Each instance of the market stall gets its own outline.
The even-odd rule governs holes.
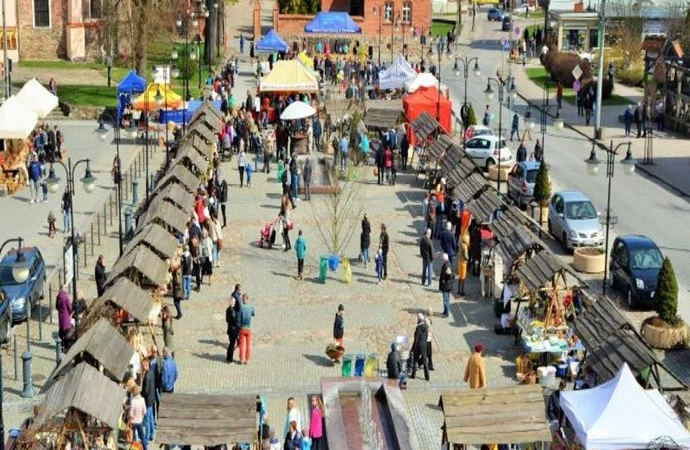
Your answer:
[[[164,84],[152,83],[147,86],[145,91],[140,94],[137,98],[132,101],[132,104],[135,110],[146,112],[162,109],[171,109],[173,110],[183,108],[184,104],[182,97],[173,91],[169,84]],[[156,100],[157,94],[161,99],[161,104],[159,105]]]
[[[2,149],[0,153],[0,195],[12,195],[29,181],[27,167],[29,160],[30,148],[26,141],[37,124],[38,118],[37,114],[21,102],[16,96],[12,96],[0,106],[0,139],[2,139]]]
[[[656,440],[663,437],[673,442],[680,448],[690,448],[690,434],[660,392],[656,389],[646,390],[640,386],[627,364],[623,363],[614,378],[607,382],[590,389],[575,391],[562,391],[560,397],[560,406],[574,433],[577,443],[585,449],[609,450],[626,449],[647,449]]]
[[[519,386],[506,386],[469,390],[442,392],[439,403],[444,415],[444,422],[442,434],[442,444],[448,444],[450,449],[457,445],[480,447],[484,445],[499,444],[533,444],[530,448],[538,448],[534,444],[551,441],[551,436],[548,423],[545,416],[544,398],[540,387],[535,385],[523,385]]]
[[[414,80],[417,76],[416,72],[402,55],[399,55],[391,66],[381,71],[379,75],[379,89],[381,90],[402,89]]]
[[[189,213],[182,211],[171,203],[161,198],[157,198],[150,202],[146,210],[142,210],[141,214],[137,217],[137,233],[150,223],[157,223],[165,228],[170,232],[176,234],[185,232],[187,223],[189,219]],[[185,167],[178,164],[179,167]]]
[[[178,184],[169,184],[161,189],[154,191],[151,195],[151,200],[160,197],[170,202],[183,211],[192,211],[194,204],[194,196],[183,187]]]
[[[133,112],[128,112],[125,118],[123,114],[124,110],[132,101],[133,96],[143,93],[146,89],[146,80],[138,75],[135,70],[130,70],[124,78],[117,84],[118,103],[117,107],[118,121],[122,126],[126,128],[125,121],[129,124],[134,118],[132,116]]]
[[[410,124],[408,128],[408,142],[415,148],[410,164],[411,166],[414,162],[414,155],[417,154],[420,158],[424,154],[428,146],[441,135],[446,134],[443,129],[430,113],[423,111],[412,119],[408,116],[407,118]],[[417,169],[417,179],[419,174],[426,171],[426,161],[419,159]]]
[[[322,11],[317,13],[313,20],[304,26],[304,32],[313,34],[317,33],[324,34],[350,34],[361,33],[361,27],[357,25],[347,12],[327,11]]]
[[[438,123],[443,131],[448,135],[451,131],[451,110],[452,106],[450,100],[444,96],[440,94],[436,87],[430,87],[428,88],[421,88],[414,92],[403,97],[403,105],[408,121],[412,122],[423,113],[427,113],[432,117],[436,117]],[[414,133],[409,133],[408,140],[414,146],[415,138]]]
[[[54,109],[58,106],[58,98],[43,86],[41,84],[37,79],[33,78],[25,83],[21,90],[17,95],[17,99],[31,110],[37,114],[38,118],[44,118]]]
[[[277,34],[272,27],[255,45],[255,50],[258,51],[275,52],[284,53],[288,51],[289,47],[281,37]]]
[[[275,63],[271,72],[260,80],[259,88],[260,92],[272,92],[288,94],[289,93],[318,93],[319,89],[319,84],[316,75],[297,60],[282,60]]]
[[[235,445],[243,443],[250,445],[257,445],[258,428],[257,405],[257,396],[248,394],[244,395],[219,395],[174,393],[162,395],[156,427],[156,443],[171,446],[194,445],[211,447],[224,444],[231,448]]]
[[[190,193],[194,194],[201,185],[201,179],[198,177],[182,165],[176,165],[171,167],[171,169],[158,180],[156,184],[157,190],[162,189],[170,184],[178,184],[185,188]]]
[[[155,253],[147,247],[143,245],[138,245],[134,250],[127,252],[115,263],[106,280],[106,287],[114,284],[119,278],[124,277],[143,287],[157,287],[166,283],[169,266],[166,261],[162,259]]]
[[[113,325],[121,326],[133,323],[147,323],[155,318],[163,305],[154,303],[155,298],[147,291],[135,284],[129,279],[122,277],[106,289],[102,296],[96,299],[89,309],[86,317],[82,323],[85,329],[90,328],[90,324],[97,321],[102,317],[108,318]]]

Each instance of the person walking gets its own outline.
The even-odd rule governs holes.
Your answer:
[[[240,180],[240,187],[241,189],[244,185],[244,180],[246,161],[246,154],[244,148],[243,148],[239,151],[237,160],[239,176]]]
[[[297,276],[299,280],[303,280],[304,258],[305,260],[306,252],[307,248],[305,239],[304,239],[302,230],[300,229],[298,232],[298,237],[295,243],[295,249],[297,258],[298,266],[298,274]]]
[[[65,282],[62,286],[56,298],[56,309],[58,313],[58,324],[59,328],[58,333],[60,339],[64,342],[72,326],[71,318],[72,314],[72,303],[68,294],[69,285]]]
[[[305,193],[305,199],[310,202],[311,199],[311,192],[310,187],[313,169],[311,158],[308,157],[305,162],[302,175],[303,177]]]
[[[458,295],[465,295],[464,290],[465,282],[467,274],[467,262],[469,258],[469,238],[467,234],[463,234],[458,250],[457,272],[458,282]]]
[[[177,366],[172,356],[171,349],[165,346],[163,353],[164,357],[161,372],[161,389],[163,393],[174,393],[175,384],[178,376]]]
[[[104,256],[101,254],[98,258],[95,267],[95,279],[97,290],[97,296],[100,297],[104,294],[105,290],[106,274],[105,268],[103,260]]]
[[[633,118],[634,115],[632,110],[632,106],[628,105],[624,113],[624,115],[625,137],[629,137],[630,135]]]
[[[443,309],[442,318],[448,318],[450,311],[450,293],[452,292],[453,276],[448,254],[444,253],[442,257],[443,258],[443,262],[440,273],[439,284],[439,289],[442,293],[443,301]]]
[[[146,404],[145,400],[141,395],[141,387],[136,384],[132,390],[132,397],[130,400],[128,415],[129,421],[132,429],[132,433],[133,440],[140,442],[143,450],[147,450],[147,445],[148,443],[146,434],[144,428],[144,420],[146,413]]]
[[[518,112],[515,112],[512,118],[510,137],[510,141],[513,141],[513,137],[516,133],[518,137],[518,139],[520,138],[519,127],[519,117],[517,113]]]
[[[640,138],[642,134],[642,124],[643,112],[642,107],[640,102],[638,102],[636,108],[634,112],[634,120],[636,125],[637,133],[637,138]]]
[[[191,236],[190,241],[189,251],[192,259],[192,271],[194,275],[196,283],[196,291],[199,292],[201,288],[202,274],[203,256],[202,258],[200,239],[201,234],[197,235]]]
[[[191,292],[191,282],[193,271],[193,260],[189,250],[189,245],[185,245],[181,260],[182,279],[183,299],[187,300],[190,296]]]
[[[390,147],[386,147],[384,154],[384,160],[385,176],[386,184],[390,185],[393,184],[392,172],[393,160],[393,153]]]
[[[417,317],[417,324],[415,330],[411,357],[413,358],[412,365],[412,370],[410,378],[415,380],[418,363],[422,365],[424,369],[425,380],[430,381],[427,353],[428,328],[423,314],[419,313]]]
[[[383,280],[387,279],[387,265],[388,261],[389,241],[389,236],[387,232],[387,228],[385,224],[381,224],[381,230],[379,240],[379,247],[381,251],[382,256],[382,260]]]
[[[376,149],[375,158],[376,169],[377,175],[377,184],[379,185],[383,184],[384,178],[384,163],[385,159],[384,154],[383,144],[379,143]]]
[[[558,110],[562,109],[563,88],[563,84],[559,81],[557,85],[556,91],[556,95],[557,105]]]
[[[171,263],[170,269],[171,277],[171,282],[173,301],[176,311],[176,315],[175,319],[180,320],[182,316],[181,302],[184,296],[183,281],[182,270],[181,265],[179,261],[175,261]]]
[[[155,380],[156,376],[155,372],[151,368],[149,359],[144,359],[141,364],[143,373],[141,390],[141,394],[145,401],[144,431],[148,442],[155,440],[155,431],[154,410],[156,402],[156,384]]]
[[[235,305],[236,301],[234,297],[231,297],[228,308],[227,307],[225,317],[227,328],[227,333],[229,341],[229,344],[227,348],[226,361],[230,363],[234,362],[234,351],[237,344],[239,330],[237,327],[237,314]]]
[[[422,258],[422,271],[421,280],[423,286],[429,286],[432,284],[433,274],[433,257],[434,251],[433,246],[433,242],[431,238],[431,229],[426,229],[423,236],[420,240],[420,255]]]
[[[202,282],[203,280],[203,276],[208,276],[208,281],[209,287],[212,283],[213,265],[213,242],[210,236],[207,228],[203,228],[202,233],[201,249],[202,263]]]
[[[337,311],[334,318],[333,331],[333,338],[337,346],[344,348],[343,342],[344,332],[344,305],[339,304]],[[337,358],[332,362],[336,363],[340,362]]]
[[[283,435],[287,435],[287,434],[290,429],[290,424],[294,422],[296,429],[302,429],[302,422],[301,413],[297,405],[297,403],[293,396],[287,399],[286,407],[287,413],[285,422]]]
[[[31,189],[31,204],[35,203],[39,203],[40,183],[42,176],[42,169],[36,153],[34,153],[30,162],[28,171],[29,173],[29,178]]]
[[[61,210],[63,214],[63,233],[66,234],[68,233],[71,227],[71,220],[72,198],[69,188],[65,188],[65,192],[63,194],[61,204]]]
[[[323,425],[325,414],[325,409],[321,398],[317,395],[313,395],[311,398],[311,405],[312,405],[310,418],[309,431],[308,437],[311,438],[312,442],[311,450],[325,450],[325,444],[323,438]]]
[[[164,346],[170,349],[174,359],[174,351],[175,347],[174,336],[173,317],[171,313],[168,305],[164,305],[161,311],[161,324],[163,335]]]
[[[361,224],[362,229],[360,239],[360,255],[361,259],[364,264],[365,269],[367,269],[369,260],[369,250],[371,238],[370,239],[371,230],[371,226],[366,214],[364,214]]]
[[[296,201],[300,201],[299,196],[299,173],[297,161],[297,157],[295,151],[291,155],[289,162],[290,180],[291,197]]]
[[[430,371],[434,371],[434,367],[432,355],[433,355],[432,349],[433,345],[432,324],[433,311],[431,307],[429,307],[426,312],[425,318],[425,322],[427,326],[428,330],[427,345],[427,354],[429,369]]]
[[[543,159],[543,150],[539,140],[537,139],[535,144],[534,151],[534,160],[540,163]]]
[[[452,231],[452,224],[449,220],[446,224],[446,228],[441,234],[439,241],[443,252],[447,254],[449,258],[449,262],[452,268],[455,264],[455,259],[457,252],[457,241]]]
[[[664,124],[665,106],[664,99],[659,99],[655,106],[657,129],[657,131],[664,131]]]
[[[524,144],[524,138],[520,143],[520,144],[516,152],[516,162],[521,163],[519,162],[523,162],[527,160],[527,150]]]
[[[471,389],[477,389],[486,388],[487,386],[484,362],[482,357],[483,347],[481,343],[477,343],[474,348],[474,352],[468,360],[463,379],[464,382],[468,383]]]
[[[242,304],[240,308],[240,318],[239,341],[239,353],[240,363],[245,365],[249,363],[251,352],[251,323],[252,319],[255,315],[254,307],[248,303],[248,296],[246,293],[242,295]]]
[[[402,170],[406,172],[408,163],[409,151],[410,145],[406,134],[403,133],[401,142],[400,143],[401,160]]]

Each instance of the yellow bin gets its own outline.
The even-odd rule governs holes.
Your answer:
[[[366,358],[364,365],[364,377],[377,377],[379,369],[378,356],[376,353],[370,353]]]

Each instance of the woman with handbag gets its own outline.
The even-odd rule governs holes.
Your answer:
[[[293,248],[290,241],[289,232],[292,227],[292,221],[288,217],[287,212],[279,216],[282,233],[283,240],[284,244],[284,251],[286,252]]]
[[[214,211],[211,215],[211,219],[209,225],[209,234],[213,243],[212,254],[212,259],[215,267],[220,267],[220,253],[224,245],[223,241],[222,228],[220,224],[217,216],[217,212]]]
[[[203,228],[202,233],[203,238],[201,243],[202,269],[202,282],[203,280],[203,276],[208,275],[209,286],[211,284],[211,280],[213,272],[213,242],[210,236],[207,228]]]

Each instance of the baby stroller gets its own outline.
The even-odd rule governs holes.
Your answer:
[[[257,245],[261,248],[271,249],[275,242],[276,236],[276,232],[272,224],[274,223],[266,222],[260,232],[260,238]]]

